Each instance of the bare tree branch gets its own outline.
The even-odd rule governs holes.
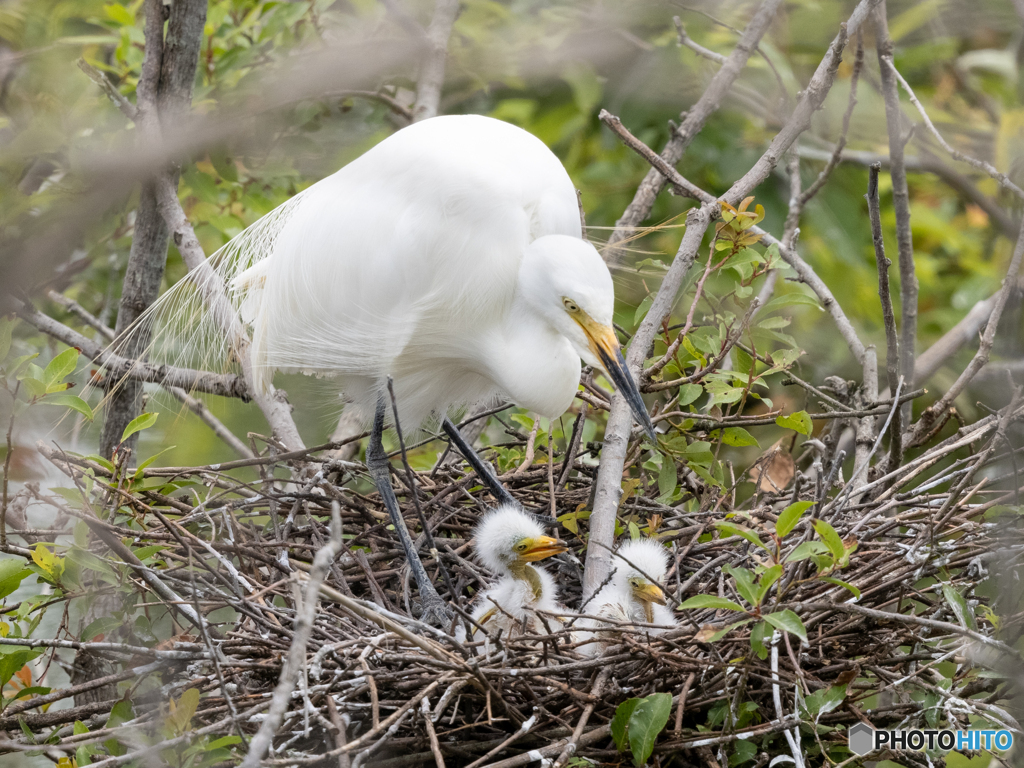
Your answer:
[[[904,164],[907,171],[934,174],[956,191],[983,210],[994,222],[1004,236],[1015,241],[1018,233],[1018,225],[994,199],[981,192],[971,180],[937,158],[927,156],[923,157],[904,157]],[[856,150],[845,149],[841,155],[839,162],[853,162],[867,167],[876,162],[881,163],[883,168],[889,167],[890,161],[888,155]],[[827,161],[831,159],[832,154],[812,147],[801,146],[798,151],[802,158]]]
[[[880,60],[884,68],[888,68],[894,75],[909,97],[911,102],[919,112],[925,125],[944,150],[957,160],[964,162],[985,173],[995,180],[1004,188],[1010,191],[1019,198],[1024,199],[1024,191],[1006,176],[989,163],[965,154],[952,147],[942,136],[933,123],[911,87],[895,67],[891,56],[882,56]]]
[[[269,391],[263,392],[252,386],[253,378],[248,336],[227,296],[225,287],[208,263],[202,248],[177,196],[176,186],[169,177],[164,177],[157,180],[157,197],[160,211],[171,231],[176,245],[190,271],[194,273],[208,310],[216,323],[229,340],[229,345],[241,363],[244,378],[252,397],[263,412],[275,434],[289,450],[300,450],[304,445],[292,418],[290,406],[280,393],[271,387]]]
[[[870,167],[867,197],[870,221],[878,275],[878,292],[880,298],[887,345],[886,364],[886,376],[890,392],[895,392],[900,378],[902,361],[900,353],[900,345],[891,298],[888,272],[891,262],[885,255],[883,235],[880,218],[878,180],[880,164],[875,164]],[[898,467],[902,460],[901,435],[901,409],[896,409],[891,432],[889,466]]]
[[[671,167],[678,163],[690,143],[703,127],[709,117],[716,112],[768,28],[780,4],[780,0],[764,0],[740,37],[735,48],[712,79],[698,101],[682,116],[682,123],[670,138],[660,156],[666,166]],[[618,263],[622,258],[622,249],[615,246],[632,235],[632,230],[643,222],[649,215],[655,200],[664,187],[666,178],[656,164],[647,174],[637,189],[633,199],[617,222],[605,251],[605,258],[610,264]]]
[[[302,600],[296,611],[294,633],[289,651],[282,669],[280,680],[274,690],[271,707],[259,730],[250,742],[248,751],[241,768],[259,768],[290,705],[292,694],[300,675],[305,674],[306,650],[316,619],[320,588],[343,545],[340,508],[335,501],[332,505],[331,538],[324,547],[317,552],[302,594]],[[295,589],[301,588],[296,582]]]
[[[111,380],[131,379],[135,381],[155,383],[170,387],[179,387],[187,391],[197,391],[245,400],[251,399],[249,387],[241,377],[231,374],[217,374],[210,372],[144,362],[123,357],[112,352],[95,341],[62,324],[28,305],[20,305],[17,310],[19,316],[42,332],[72,347],[79,349],[81,353],[103,367]]]
[[[894,46],[888,32],[886,0],[882,0],[875,13],[876,48],[880,66],[881,87],[884,100],[888,136],[893,205],[895,217],[899,262],[901,309],[899,373],[909,382],[914,381],[914,369],[918,308],[918,285],[913,257],[913,244],[910,217],[909,193],[904,162],[904,149],[906,141],[903,128],[903,116],[899,101],[898,87],[893,75],[893,69],[885,65],[884,60],[892,60]],[[909,403],[903,410],[903,414],[908,420],[912,408]],[[900,422],[896,421],[893,428],[894,436],[900,432]],[[894,391],[896,378],[889,378],[890,391]]]
[[[880,0],[861,0],[855,8],[848,21],[843,24],[804,90],[790,117],[759,159],[721,198],[733,205],[737,204],[762,182],[766,179],[788,149],[810,125],[811,117],[820,107],[832,86],[849,36],[857,30]]]
[[[613,395],[597,477],[583,585],[584,600],[594,593],[607,575],[610,564],[609,551],[614,540],[615,518],[621,492],[621,485],[633,416],[625,397],[617,392]],[[682,282],[693,263],[706,230],[718,212],[718,202],[708,202],[688,212],[686,230],[676,255],[648,312],[632,340],[626,358],[631,375],[638,381],[645,358],[663,319],[669,315]]]
[[[434,13],[426,32],[428,48],[421,63],[417,86],[416,102],[413,111],[413,121],[417,122],[437,115],[445,73],[448,43],[452,28],[460,7],[460,0],[436,0]]]
[[[988,362],[1000,319],[1012,289],[1016,286],[1024,251],[1024,222],[1009,265],[1007,274],[1002,283],[1001,289],[995,297],[995,302],[980,342],[978,350],[968,366],[939,400],[927,408],[914,426],[906,443],[908,448],[918,445],[929,433],[941,414],[945,413],[982,367]]]
[[[137,122],[140,140],[160,143],[161,124],[186,111],[190,103],[206,16],[206,0],[181,0],[172,6],[165,43],[163,6],[160,0],[146,0],[145,53],[138,88]],[[169,236],[167,226],[160,214],[152,181],[144,179],[135,218],[134,233],[123,285],[115,332],[120,336],[138,320],[158,296],[167,256]],[[100,444],[100,454],[109,457],[118,444],[126,426],[141,413],[143,388],[139,381],[128,379],[120,382],[109,394]],[[140,326],[126,338],[120,353],[127,357],[143,359],[150,342],[149,327]],[[127,447],[133,451],[138,439],[137,433],[127,440]],[[175,169],[169,172],[176,185],[179,172]]]

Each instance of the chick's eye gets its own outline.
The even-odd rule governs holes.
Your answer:
[[[514,548],[517,552],[521,552],[527,550],[527,542],[521,542],[516,544]]]
[[[563,305],[567,311],[572,312],[577,312],[579,309],[578,305],[569,298],[563,298]]]

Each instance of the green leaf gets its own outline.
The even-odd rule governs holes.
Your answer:
[[[679,399],[677,404],[682,407],[690,404],[697,400],[702,395],[704,391],[700,384],[688,383],[679,386]]]
[[[139,466],[134,474],[133,479],[138,480],[143,476],[144,470],[150,466],[158,458],[165,453],[177,447],[175,446],[168,446],[168,447],[151,456],[142,463]]]
[[[942,589],[943,595],[945,599],[949,604],[961,625],[970,630],[977,630],[977,625],[974,615],[964,597],[950,584],[943,584]]]
[[[733,577],[738,593],[752,606],[758,605],[757,596],[757,589],[754,583],[754,576],[752,572],[745,568],[726,565],[722,567],[723,572]]]
[[[738,535],[751,543],[767,551],[768,548],[755,532],[749,529],[730,522],[718,522],[714,525],[724,536]]]
[[[780,539],[783,538],[791,532],[805,511],[813,505],[813,501],[800,501],[787,506],[779,515],[775,526],[776,534]]]
[[[756,596],[757,600],[756,605],[760,606],[771,587],[781,576],[783,572],[783,567],[779,563],[769,568],[762,574],[758,584]]]
[[[796,562],[827,553],[828,549],[821,541],[809,541],[803,542],[796,547],[784,560],[788,563]]]
[[[116,572],[112,566],[106,561],[88,551],[77,546],[71,546],[64,555],[69,560],[82,568],[100,573],[112,577],[116,577]]]
[[[27,376],[19,380],[27,393],[32,398],[38,398],[45,395],[47,387],[42,381],[34,377]]]
[[[6,371],[8,375],[20,379],[17,375],[21,372],[21,368],[32,360],[38,357],[40,353],[34,353],[22,356],[13,359],[7,367],[6,365]]]
[[[122,26],[133,26],[135,22],[133,14],[123,5],[119,3],[112,3],[104,6],[104,10],[108,18]]]
[[[809,436],[812,432],[813,424],[807,412],[802,410],[791,414],[777,417],[775,421],[778,426],[788,429],[791,429],[799,433]]]
[[[119,628],[124,622],[122,618],[109,616],[105,616],[97,619],[92,622],[83,630],[81,640],[84,641],[89,641],[100,635],[104,635],[113,630]]]
[[[761,316],[766,316],[772,312],[787,306],[801,305],[806,306],[820,307],[818,300],[814,297],[798,292],[792,292],[775,298],[768,302],[760,311]]]
[[[629,721],[636,707],[640,702],[640,698],[630,698],[623,702],[617,707],[616,712],[610,724],[610,728],[614,743],[620,752],[625,751],[627,744],[628,746],[627,733]]]
[[[638,306],[635,312],[633,322],[634,325],[638,325],[647,312],[653,304],[653,296],[646,296]]]
[[[658,475],[658,487],[659,497],[668,499],[675,490],[678,482],[676,465],[673,459],[667,456],[662,456],[662,461],[661,468]]]
[[[46,396],[41,402],[43,404],[70,408],[82,414],[90,421],[94,419],[94,413],[86,401],[76,395],[66,394],[55,394]]]
[[[844,556],[845,550],[842,540],[839,535],[831,525],[823,520],[815,520],[813,524],[816,531],[821,539],[825,544],[834,558],[838,561]]]
[[[751,630],[750,638],[751,648],[762,661],[768,657],[768,649],[764,641],[767,634],[767,630],[768,624],[764,621],[759,621]]]
[[[755,446],[759,448],[759,443],[748,431],[740,427],[726,427],[722,436],[722,441],[727,445],[735,447]]]
[[[0,317],[0,362],[4,361],[10,352],[12,335],[16,320],[10,317]]]
[[[657,737],[665,727],[671,714],[672,696],[667,693],[654,693],[641,700],[630,717],[627,734],[634,763],[637,767],[644,765],[652,753]]]
[[[703,609],[708,608],[732,610],[741,612],[745,610],[738,604],[730,600],[716,596],[708,595],[696,595],[686,600],[677,607],[681,610],[692,609]]]
[[[200,699],[200,693],[198,688],[191,688],[183,692],[174,709],[173,718],[179,734],[189,730],[191,720],[198,706]]]
[[[89,733],[89,729],[82,721],[76,720],[73,725],[73,735],[83,735]]]
[[[5,558],[0,561],[0,598],[6,597],[15,591],[20,585],[23,579],[32,574],[32,571],[26,567],[26,561],[20,558]]]
[[[714,643],[721,639],[733,630],[743,626],[755,620],[751,618],[745,618],[726,626],[714,633],[707,641],[709,643]]]
[[[144,413],[131,421],[126,427],[121,438],[122,443],[135,433],[153,426],[157,420],[159,414],[155,413]]]
[[[73,348],[68,348],[53,358],[46,367],[43,373],[43,380],[47,387],[63,380],[69,374],[74,371],[78,361],[79,353],[77,349]]]
[[[845,581],[832,577],[822,577],[823,581],[845,588],[853,594],[855,598],[859,600],[861,596],[861,591],[855,586]]]
[[[797,614],[787,608],[782,611],[765,615],[764,619],[777,629],[788,632],[797,636],[806,642],[807,638],[806,630],[802,621]]]
[[[135,718],[132,703],[126,699],[122,699],[115,704],[112,709],[105,725],[106,728],[115,728]]]

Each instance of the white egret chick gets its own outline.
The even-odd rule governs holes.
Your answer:
[[[486,515],[477,527],[474,535],[476,552],[480,561],[500,578],[479,595],[471,615],[476,623],[485,629],[488,637],[496,637],[500,631],[502,639],[524,635],[544,635],[562,628],[561,622],[550,616],[542,616],[536,611],[561,612],[566,610],[559,602],[557,585],[552,575],[535,562],[568,550],[561,542],[544,534],[542,527],[530,516],[517,507],[504,505]],[[483,639],[480,630],[474,629],[473,640]]]
[[[595,247],[583,238],[575,187],[560,161],[541,141],[524,130],[490,117],[463,115],[432,118],[406,127],[267,215],[226,246],[216,262],[217,274],[230,285],[232,299],[250,330],[249,360],[257,387],[268,389],[275,371],[332,376],[352,409],[373,422],[366,463],[384,500],[415,577],[427,620],[445,624],[448,612],[419,561],[390,485],[388,460],[380,439],[387,414],[387,380],[392,379],[400,422],[406,432],[435,417],[500,503],[515,503],[446,418],[450,407],[503,398],[551,420],[568,410],[578,389],[582,361],[604,371],[630,404],[636,418],[653,440],[654,430],[638,390],[627,369],[613,327],[614,290],[611,275]]]
[[[580,619],[575,625],[580,630],[573,633],[573,641],[579,643],[577,650],[585,655],[596,656],[606,647],[619,641],[623,629],[639,635],[663,633],[676,626],[676,620],[672,610],[667,607],[665,594],[660,585],[668,571],[668,554],[664,546],[651,538],[626,541],[617,550],[612,559],[613,573],[610,580],[584,608],[582,612],[599,619]],[[656,627],[640,626],[630,629],[627,624],[650,624]],[[602,627],[617,627],[618,630],[597,631]]]

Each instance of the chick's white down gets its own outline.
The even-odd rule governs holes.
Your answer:
[[[443,415],[449,406],[502,397],[548,418],[558,417],[571,405],[579,380],[581,361],[600,364],[581,325],[566,310],[574,305],[602,328],[611,328],[614,297],[611,275],[594,247],[583,240],[575,187],[559,161],[539,139],[516,127],[488,117],[440,116],[402,129],[338,171],[291,200],[229,245],[228,264],[218,269],[229,280],[242,317],[252,330],[251,358],[258,386],[267,388],[275,370],[337,376],[345,396],[368,418],[387,374],[393,377],[401,422],[414,428],[432,414]]]
[[[493,637],[500,633],[503,638],[521,635],[542,635],[561,630],[562,624],[552,616],[541,617],[536,611],[559,613],[567,611],[559,602],[558,588],[554,578],[545,568],[524,558],[542,556],[564,551],[564,547],[552,545],[553,540],[545,536],[542,527],[522,510],[509,506],[503,506],[486,514],[474,532],[475,551],[480,562],[497,575],[498,580],[481,593],[474,604],[471,616]],[[480,630],[474,630],[474,639],[480,639]]]
[[[633,631],[640,634],[660,634],[676,626],[676,620],[672,609],[648,598],[662,593],[658,586],[664,579],[668,569],[668,555],[665,547],[651,538],[626,541],[618,549],[612,559],[613,574],[610,580],[583,609],[583,613],[600,618],[579,620],[574,624],[578,629],[573,636],[573,641],[580,644],[577,648],[582,654],[595,656],[607,645],[616,643],[622,632],[609,629],[630,624],[653,624],[657,627],[637,627]]]

